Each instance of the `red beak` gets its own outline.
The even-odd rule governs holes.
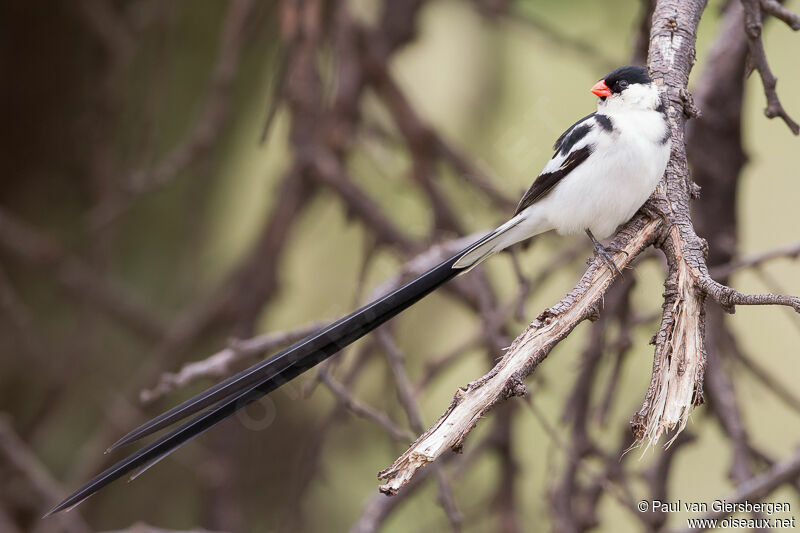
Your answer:
[[[600,80],[592,87],[591,92],[600,97],[607,97],[612,95],[611,91],[606,84],[604,80]]]

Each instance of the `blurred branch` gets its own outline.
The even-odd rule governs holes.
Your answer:
[[[224,533],[220,531],[212,531],[204,529],[179,530],[165,529],[156,527],[140,522],[125,529],[104,531],[103,533]]]
[[[232,339],[227,348],[204,359],[186,364],[176,373],[166,372],[160,376],[156,385],[149,389],[145,389],[140,392],[140,402],[145,403],[151,403],[178,388],[183,387],[204,378],[221,378],[233,373],[236,366],[242,362],[272,351],[282,346],[288,345],[304,338],[320,328],[320,324],[313,323],[292,330],[273,332],[248,339]]]
[[[701,524],[705,520],[721,519],[731,514],[736,505],[747,501],[752,502],[761,500],[783,485],[796,479],[800,474],[800,452],[795,452],[792,456],[773,466],[768,470],[741,483],[735,492],[722,500],[726,502],[725,510],[714,512],[698,518],[697,522]],[[694,529],[687,529],[686,533],[691,532],[703,531],[708,528],[698,528]]]
[[[794,13],[787,9],[778,0],[761,0],[760,4],[762,11],[767,13],[785,22],[792,30],[796,31],[800,30],[800,15]]]
[[[371,198],[353,183],[339,160],[331,153],[320,148],[316,153],[312,175],[321,183],[331,187],[344,203],[351,214],[356,215],[364,221],[381,243],[396,247],[406,253],[412,253],[420,250],[419,245],[406,235],[384,214],[384,210]]]
[[[757,381],[761,382],[765,389],[781,400],[784,404],[798,413],[800,413],[800,399],[793,390],[789,388],[778,379],[770,374],[770,372],[756,360],[742,352],[740,349],[735,349],[733,354],[743,368],[750,372]]]
[[[565,482],[576,479],[578,472],[593,479],[593,484],[603,492],[612,495],[624,509],[629,510],[632,516],[642,519],[642,514],[636,508],[634,500],[630,493],[626,477],[619,475],[621,472],[618,466],[625,459],[624,448],[629,448],[630,436],[629,430],[627,440],[623,441],[624,447],[619,453],[609,455],[604,462],[605,472],[596,470],[587,462],[583,460],[586,456],[591,455],[600,460],[604,459],[596,450],[589,450],[583,449],[577,460],[570,449],[570,443],[562,437],[531,397],[523,399],[557,452],[563,455],[567,462],[567,468],[565,474]],[[565,526],[572,527],[572,531],[585,531],[597,527],[596,518],[591,514],[597,512],[589,508],[579,510],[587,515],[576,521],[574,516],[557,516],[558,527]],[[563,508],[562,502],[553,501],[563,496],[563,492],[556,489],[549,494],[555,512]],[[588,502],[584,499],[579,502],[584,505]],[[584,492],[589,493],[591,489]]]
[[[780,117],[795,135],[800,134],[800,127],[787,113],[779,99],[776,89],[777,79],[772,72],[767,59],[762,37],[762,8],[768,2],[761,2],[757,0],[741,0],[745,13],[745,30],[748,40],[749,56],[748,73],[757,69],[761,77],[767,102],[765,114],[768,118]],[[776,11],[773,7],[772,11]]]
[[[644,472],[644,476],[649,486],[649,501],[667,501],[669,478],[678,453],[686,445],[695,441],[696,437],[690,433],[677,430],[675,436],[670,439],[671,445],[662,451],[652,467]],[[639,513],[648,523],[649,531],[663,531],[669,516],[665,513],[656,512],[651,509],[648,513]]]
[[[112,222],[134,205],[139,196],[162,187],[175,178],[212,148],[223,131],[228,116],[231,87],[238,68],[244,37],[243,29],[253,5],[252,0],[231,0],[222,27],[216,62],[210,80],[205,103],[193,127],[177,145],[151,170],[139,170],[132,173],[125,196],[98,205],[89,215],[96,230]],[[92,0],[96,4],[105,4]]]
[[[564,49],[575,53],[580,57],[591,63],[593,68],[609,71],[618,66],[618,61],[610,57],[593,44],[578,37],[574,37],[534,15],[523,11],[515,7],[518,3],[505,0],[472,0],[479,13],[490,19],[501,19],[518,25],[524,28],[532,30],[543,37],[557,49]]]
[[[639,23],[635,38],[634,49],[631,60],[632,64],[646,66],[650,37],[650,33],[652,21],[652,17],[656,4],[656,0],[640,0],[640,8]]]
[[[99,309],[106,312],[125,326],[149,339],[160,339],[165,332],[164,321],[144,305],[135,294],[92,268],[81,260],[69,254],[54,239],[22,221],[3,208],[0,208],[0,246],[26,264],[51,272],[54,280],[75,298],[90,302]]]
[[[797,259],[800,254],[800,241],[763,252],[753,254],[726,264],[720,265],[712,268],[710,273],[714,276],[720,278],[726,278],[734,273],[744,269],[748,269],[760,266],[767,262],[782,258]]]
[[[78,12],[82,15],[87,28],[95,34],[104,47],[112,62],[119,63],[132,54],[135,47],[134,37],[123,16],[115,11],[113,3],[102,0],[80,0]]]
[[[555,447],[565,455],[566,466],[560,479],[550,485],[549,498],[555,529],[562,531],[586,531],[599,526],[599,512],[597,508],[600,498],[593,495],[593,486],[582,482],[582,467],[586,465],[585,458],[595,457],[599,460],[603,459],[599,446],[592,441],[589,430],[591,403],[600,373],[599,366],[610,349],[610,334],[612,322],[619,321],[620,335],[624,335],[624,324],[629,316],[632,293],[635,286],[635,278],[629,277],[612,287],[603,298],[603,312],[590,326],[588,338],[581,356],[579,368],[569,395],[565,403],[561,421],[569,425],[569,439],[559,439],[553,428],[549,428],[555,443]],[[545,427],[548,423],[538,408],[529,400],[530,407]],[[619,498],[627,508],[634,508],[632,497]],[[618,455],[610,454],[607,460],[618,464]],[[606,481],[606,491],[612,484],[610,479]],[[613,471],[608,465],[606,471]]]
[[[388,360],[399,401],[403,407],[413,431],[417,433],[424,431],[424,427],[419,408],[415,399],[411,383],[406,372],[402,355],[385,327],[378,330],[376,335]],[[442,465],[438,464],[434,466],[439,488],[439,501],[449,521],[451,528],[454,532],[460,531],[463,518],[455,505],[452,488],[444,473]]]
[[[413,433],[396,425],[387,414],[365,404],[358,400],[350,393],[346,387],[332,377],[325,368],[320,372],[319,379],[333,394],[341,404],[354,414],[371,421],[385,430],[393,439],[401,441],[407,441],[414,438]]]
[[[485,175],[461,153],[421,119],[392,77],[385,65],[377,65],[377,59],[372,60],[376,62],[370,70],[377,88],[387,105],[399,129],[411,150],[415,161],[427,159],[435,154],[450,164],[462,180],[478,189],[500,209],[504,211],[512,211],[516,206],[516,202],[496,188],[489,177]],[[436,196],[436,202],[433,206],[442,218],[440,224],[454,224],[452,213],[440,212],[447,208],[441,204],[444,199]],[[441,195],[440,191],[428,185],[429,194]],[[432,176],[426,175],[424,180],[430,180]]]
[[[61,498],[67,493],[50,474],[28,446],[14,431],[5,414],[0,416],[0,468],[4,473],[5,480],[2,492],[11,491],[17,494],[5,494],[3,498],[4,505],[11,505],[15,498],[29,489],[36,494],[35,508],[26,511],[35,513],[33,520],[37,520],[52,502]],[[55,518],[64,531],[71,533],[89,533],[91,529],[78,512],[66,514],[62,514]],[[12,479],[20,480],[19,475],[23,479],[22,483],[7,483]]]

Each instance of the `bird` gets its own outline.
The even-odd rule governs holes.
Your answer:
[[[586,233],[593,244],[594,252],[614,275],[622,275],[613,259],[614,249],[603,246],[600,241],[612,235],[618,226],[628,221],[647,201],[663,176],[670,156],[671,140],[668,117],[658,88],[644,67],[628,65],[617,68],[598,81],[590,90],[598,98],[596,111],[575,122],[555,142],[553,155],[521,199],[513,215],[508,221],[453,256],[401,287],[272,356],[224,380],[134,429],[111,446],[110,451],[162,430],[193,415],[190,419],[108,468],[51,509],[45,516],[75,507],[116,479],[131,473],[133,479],[190,440],[341,350],[409,307],[446,282],[474,268],[488,258],[515,244],[550,230],[563,234]]]

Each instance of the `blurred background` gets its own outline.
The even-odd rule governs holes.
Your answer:
[[[737,442],[711,405],[697,408],[679,445],[620,454],[631,444],[629,423],[648,389],[665,272],[660,253],[646,253],[606,303],[611,318],[599,327],[585,322],[558,346],[528,381],[530,397],[510,400],[488,414],[466,441],[463,455],[444,458],[442,469],[391,500],[377,493],[377,475],[444,411],[457,388],[484,374],[526,324],[575,285],[591,252],[584,237],[541,236],[532,246],[495,258],[451,290],[438,291],[391,323],[386,339],[370,337],[187,446],[132,483],[115,483],[71,513],[40,522],[43,511],[127,451],[104,457],[103,450],[129,429],[215,382],[215,375],[172,386],[164,376],[226,348],[234,340],[269,334],[269,352],[371,299],[386,281],[415,272],[407,262],[429,248],[502,222],[550,156],[553,139],[596,106],[588,88],[614,67],[643,59],[648,3],[629,0],[555,2],[357,0],[336,2],[140,0],[84,0],[73,2],[4,2],[0,10],[3,134],[0,165],[0,530],[11,531],[120,531],[139,523],[170,530],[261,531],[434,531],[460,527],[465,531],[632,530],[686,527],[683,513],[643,520],[628,505],[663,489],[665,499],[708,502],[734,492]],[[735,339],[735,354],[719,359],[746,431],[751,475],[793,452],[800,441],[799,320],[789,309],[739,308],[721,327]],[[731,177],[729,204],[697,202],[700,218],[735,218],[734,230],[708,242],[730,260],[797,244],[798,141],[780,121],[765,118],[762,82],[755,76],[745,81],[741,120],[746,165]],[[800,116],[799,39],[783,23],[768,23],[764,42],[785,108]],[[731,284],[743,291],[800,294],[800,265],[789,256],[732,271]],[[701,76],[720,27],[723,3],[712,0],[701,22],[693,81]],[[353,401],[389,419],[395,435],[372,417],[354,415]],[[791,482],[765,499],[800,504]],[[397,399],[404,378],[411,386],[413,405]],[[268,352],[242,356],[228,371],[250,364]],[[392,364],[392,353],[403,358],[401,375]]]

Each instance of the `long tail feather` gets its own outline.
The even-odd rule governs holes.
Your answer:
[[[204,409],[236,394],[266,379],[279,373],[293,364],[295,358],[291,356],[297,354],[302,357],[301,351],[308,348],[303,345],[314,339],[311,337],[299,342],[273,356],[230,377],[152,419],[131,431],[105,450],[107,454],[115,449],[143,438],[190,416]]]
[[[180,426],[138,451],[112,466],[88,482],[74,493],[47,512],[44,517],[66,509],[71,509],[78,505],[107,485],[131,472],[141,469],[145,470],[162,459],[181,446],[204,432],[263,395],[256,387],[205,412]]]
[[[113,481],[131,472],[137,476],[184,444],[231,415],[319,363],[387,321],[463,271],[454,265],[471,246],[388,295],[366,306],[264,361],[228,379],[144,424],[121,439],[112,448],[141,438],[215,404],[204,412],[102,472],[48,512],[45,516],[74,507]],[[478,243],[492,237],[493,233],[481,239]]]
[[[515,217],[510,220],[482,239],[466,249],[454,264],[453,267],[467,271],[472,269],[491,256],[501,251],[507,247],[522,239],[515,237],[509,239],[509,235],[515,232],[511,231],[518,227],[523,220],[523,217]]]

